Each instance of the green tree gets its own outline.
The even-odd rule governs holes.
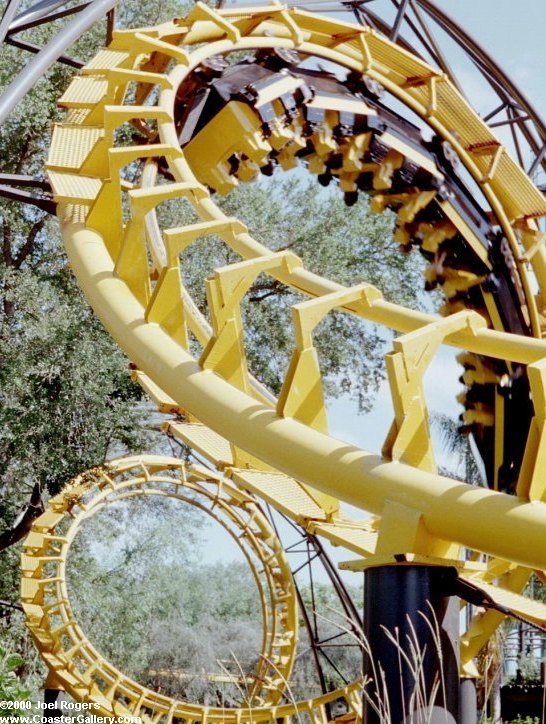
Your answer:
[[[0,701],[11,702],[26,701],[30,692],[23,684],[18,674],[24,666],[24,660],[20,655],[11,653],[0,646]],[[21,714],[25,714],[24,710],[13,709],[6,712],[18,718]]]
[[[2,239],[0,258],[0,511],[5,527],[0,533],[0,550],[20,539],[42,507],[42,493],[54,493],[75,474],[102,461],[108,455],[141,448],[145,443],[141,416],[135,408],[142,393],[128,381],[126,360],[89,310],[68,270],[56,220],[36,207],[0,198],[0,232]],[[51,123],[62,116],[56,105],[75,70],[58,62],[38,81],[11,114],[0,135],[0,151],[4,173],[42,175],[48,151]],[[131,0],[122,3],[118,15],[119,27],[152,24],[182,13],[185,3],[175,1],[141,3]],[[0,50],[0,94],[28,60],[25,52],[3,44]],[[106,21],[101,21],[80,38],[68,54],[86,61],[104,44]],[[25,31],[23,39],[43,46],[71,17]]]
[[[431,415],[432,426],[439,434],[444,453],[448,459],[447,465],[441,468],[441,474],[480,486],[485,484],[477,462],[476,454],[472,447],[469,436],[460,434],[458,422],[444,413],[433,411]]]
[[[246,562],[207,562],[203,556],[204,524],[209,517],[194,508],[178,501],[145,497],[108,506],[82,527],[69,556],[68,587],[76,618],[90,640],[107,659],[141,682],[150,684],[172,695],[204,701],[217,693],[214,683],[209,682],[206,674],[232,671],[237,679],[239,665],[248,675],[254,670],[261,647],[261,606],[255,581]],[[237,693],[232,686],[231,699]]]

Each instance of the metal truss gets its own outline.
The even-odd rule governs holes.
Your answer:
[[[348,590],[338,570],[332,562],[320,538],[307,532],[303,527],[295,525],[287,516],[276,513],[268,503],[267,508],[269,518],[280,541],[284,541],[284,549],[289,561],[293,558],[297,561],[291,565],[291,569],[302,616],[309,639],[309,651],[313,659],[321,691],[324,695],[332,690],[326,675],[326,670],[336,675],[347,686],[355,675],[341,669],[331,650],[339,646],[351,646],[361,650],[362,632],[362,614]],[[324,623],[318,610],[317,577],[315,566],[322,574],[322,578],[327,580],[334,594],[335,611],[325,612],[322,616],[341,615],[339,629],[336,633],[328,635],[323,634]],[[295,540],[288,544],[277,523],[278,517],[291,529]],[[305,595],[310,599],[306,604]],[[303,586],[300,580],[303,574]]]
[[[0,41],[18,48],[34,55],[19,74],[3,92],[0,98],[0,124],[4,123],[12,110],[48,69],[57,61],[64,63],[76,69],[81,68],[83,64],[79,60],[64,54],[92,25],[106,15],[109,17],[107,39],[114,22],[112,11],[118,0],[98,0],[73,6],[58,12],[58,8],[68,4],[59,0],[43,0],[17,15],[20,0],[9,0],[0,23]],[[52,39],[43,48],[28,42],[18,36],[25,31],[73,15],[77,16],[62,27]]]
[[[368,24],[442,69],[464,94],[463,90],[442,47],[446,35],[457,45],[457,49],[473,63],[476,73],[499,100],[483,117],[491,128],[509,128],[518,161],[531,178],[541,168],[546,170],[546,126],[541,115],[522,89],[518,87],[500,65],[480,44],[477,40],[431,0],[390,0],[391,5],[396,9],[394,22],[385,22],[380,0],[357,0],[349,4],[352,11],[360,22]]]

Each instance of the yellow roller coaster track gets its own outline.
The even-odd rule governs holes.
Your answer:
[[[134,375],[163,411],[177,415],[164,428],[216,466],[217,474],[150,457],[112,464],[112,471],[87,476],[54,500],[27,540],[23,562],[23,601],[31,630],[52,671],[75,698],[98,701],[104,711],[143,713],[152,720],[177,717],[187,721],[288,719],[299,709],[324,722],[326,701],[343,696],[358,718],[358,685],[302,705],[278,705],[282,685],[267,682],[288,678],[292,662],[296,618],[290,602],[264,604],[266,669],[256,675],[251,709],[221,711],[174,702],[130,682],[100,657],[85,639],[70,611],[64,581],[64,559],[79,520],[123,491],[138,496],[149,484],[156,494],[179,494],[186,485],[202,493],[211,487],[236,518],[263,499],[315,535],[322,536],[359,557],[346,565],[354,570],[397,561],[450,565],[500,606],[539,625],[546,625],[546,607],[520,595],[532,571],[546,569],[546,492],[543,474],[546,450],[546,342],[541,339],[546,293],[546,253],[537,221],[546,214],[546,200],[445,75],[372,30],[277,5],[218,11],[198,2],[188,17],[144,29],[114,32],[112,40],[74,79],[59,102],[69,113],[54,129],[48,167],[69,260],[96,313],[135,365]],[[366,283],[349,288],[312,274],[292,252],[273,252],[254,239],[241,221],[226,216],[212,199],[212,191],[223,193],[276,163],[287,170],[301,161],[324,182],[335,177],[350,204],[361,188],[372,192],[372,210],[394,209],[397,219],[396,239],[404,247],[418,246],[431,261],[426,282],[444,290],[444,317],[417,312],[384,300],[379,290]],[[378,323],[400,333],[386,359],[395,415],[381,458],[329,436],[313,330],[334,309]],[[465,423],[491,446],[492,490],[474,487],[437,474],[421,380],[441,344],[459,347],[467,385]],[[292,307],[294,351],[278,401],[251,376],[246,363],[241,303],[256,279],[264,273],[310,298]],[[309,93],[311,71],[283,70],[245,87],[246,94],[225,101],[201,128],[192,115],[194,91],[228,72],[231,53],[242,50],[275,55],[287,66],[298,65],[290,53],[327,60],[347,70],[370,94],[340,91],[338,81]],[[449,169],[456,156],[489,207],[492,227],[504,238],[499,249],[517,329],[506,321],[510,314],[486,283],[493,269],[491,254],[480,235],[482,222],[456,200]],[[241,260],[218,269],[207,282],[208,323],[182,284],[181,253],[195,242],[211,234],[220,238]],[[533,410],[519,461],[502,459],[507,442],[502,385],[518,369],[529,381]],[[436,135],[444,163],[413,139],[390,128],[374,96],[379,87],[419,117]],[[263,588],[278,597],[277,585],[292,602],[292,585],[277,543],[269,543],[264,521],[257,514],[248,543],[259,558],[271,544],[275,567]],[[474,674],[473,659],[504,616],[492,610],[477,615],[460,643],[463,672]],[[172,199],[185,199],[199,218],[195,223],[161,230],[156,209]],[[372,519],[351,521],[339,511],[341,500],[374,514]],[[78,512],[72,527],[57,533],[72,505]],[[279,631],[293,640],[273,653]],[[127,142],[126,127],[141,134],[139,143]],[[126,168],[141,178],[138,186],[127,179]],[[486,388],[493,400],[475,396]]]

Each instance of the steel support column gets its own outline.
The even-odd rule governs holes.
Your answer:
[[[365,572],[364,593],[364,633],[367,641],[364,665],[365,676],[374,681],[366,685],[364,697],[364,724],[375,724],[387,720],[394,724],[420,720],[418,711],[430,724],[455,724],[460,722],[459,711],[459,600],[453,593],[457,573],[452,568],[432,566],[394,565],[371,568]]]
[[[477,703],[476,680],[472,678],[461,678],[460,685],[460,724],[476,724],[478,716],[477,713]]]
[[[91,4],[85,7],[76,18],[60,30],[58,34],[46,45],[41,49],[33,59],[29,61],[22,72],[4,90],[0,99],[0,123],[3,123],[17,103],[23,98],[52,64],[77,40],[97,21],[115,6],[117,0],[96,0]]]

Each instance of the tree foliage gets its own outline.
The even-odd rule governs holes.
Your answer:
[[[7,528],[0,532],[0,549],[20,539],[41,507],[41,492],[54,493],[76,473],[101,463],[108,456],[145,446],[141,416],[134,406],[141,396],[140,390],[128,381],[127,361],[87,307],[66,265],[56,220],[37,208],[0,198],[0,232],[2,239],[0,270],[0,514]],[[43,176],[52,122],[61,116],[56,104],[75,70],[58,62],[41,78],[12,112],[0,135],[0,152],[5,173]],[[150,24],[180,13],[183,4],[172,0],[147,3],[128,2],[121,5],[118,20],[120,26]],[[100,22],[78,40],[69,54],[86,62],[104,44],[106,22]],[[0,57],[0,93],[12,80],[28,60],[21,50],[2,45]],[[28,30],[23,38],[40,46],[46,43],[69,18]],[[33,492],[35,498],[17,530],[11,530],[15,517]]]
[[[206,704],[231,706],[244,701],[246,686],[240,675],[251,676],[257,664],[262,642],[262,609],[255,581],[248,565],[241,557],[230,561],[208,560],[206,539],[215,535],[201,514],[174,501],[145,498],[111,505],[85,524],[73,545],[69,558],[68,572],[69,594],[78,623],[101,655],[140,682],[173,696]],[[307,583],[300,581],[303,600],[311,618],[316,617],[319,639],[326,640],[336,636],[327,652],[332,663],[323,660],[327,687],[333,689],[344,684],[343,676],[352,681],[359,676],[363,654],[350,635],[343,634],[348,625],[331,585],[317,583],[312,594]],[[291,695],[299,699],[321,694],[312,648],[301,614],[297,662],[290,684]],[[208,674],[225,675],[229,681],[210,681]],[[360,601],[363,592],[354,590],[355,598]]]
[[[218,202],[227,215],[244,221],[255,238],[273,251],[291,251],[302,259],[307,269],[340,284],[351,286],[365,281],[378,287],[387,299],[411,306],[417,306],[422,282],[416,257],[402,255],[393,241],[393,216],[389,213],[378,215],[371,213],[365,196],[356,206],[348,208],[335,189],[321,189],[313,179],[302,179],[301,173],[283,175],[278,171],[272,179],[241,187]],[[332,313],[322,322],[314,333],[327,393],[332,398],[346,393],[356,399],[361,410],[368,410],[383,375],[383,355],[385,351],[385,332],[358,318],[340,313]],[[269,276],[261,275],[252,287],[243,304],[246,352],[251,372],[273,392],[278,393],[295,346],[291,318],[291,306],[307,298]],[[204,281],[217,268],[239,260],[217,237],[206,237],[192,245],[182,259],[183,280],[202,311],[207,314]],[[161,215],[162,225],[178,225],[192,218],[187,206],[181,204],[168,207]]]
[[[2,647],[0,647],[0,701],[7,702],[25,701],[28,697],[30,691],[22,685],[18,672],[24,666],[24,660],[19,654],[11,653]],[[20,714],[26,712],[16,709],[9,710],[9,714],[19,718]]]
[[[69,593],[79,622],[91,641],[106,658],[139,681],[153,686],[166,693],[196,701],[207,701],[218,694],[215,685],[209,682],[207,675],[231,672],[235,681],[239,676],[239,668],[248,675],[255,667],[261,646],[261,606],[255,582],[246,562],[207,562],[203,555],[206,518],[191,507],[176,501],[144,498],[113,505],[92,519],[81,532],[69,559]],[[224,692],[224,703],[233,702],[238,692],[233,685],[229,691]]]

